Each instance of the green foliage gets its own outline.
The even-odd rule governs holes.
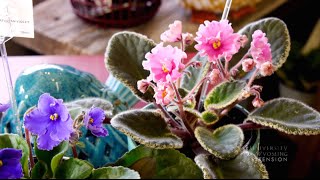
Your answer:
[[[244,138],[243,132],[242,131],[239,127],[235,125],[230,124],[220,127],[212,132],[209,130],[205,128],[201,127],[197,127],[195,131],[195,136],[203,148],[215,156],[219,158],[228,160],[229,159],[233,158],[239,154],[240,153]]]
[[[296,100],[285,98],[279,98],[270,101],[260,108],[257,109],[250,113],[246,121],[251,121],[255,123],[275,129],[288,134],[299,135],[316,135],[320,134],[320,116],[319,112],[304,104]]]
[[[219,119],[218,115],[213,112],[209,111],[203,111],[205,112],[201,113],[201,118],[202,122],[206,125],[212,125],[216,123]]]
[[[204,179],[239,179],[268,179],[268,173],[265,166],[262,164],[261,160],[249,151],[244,151],[234,159],[228,160],[221,160],[215,159],[209,155],[198,155],[195,159],[195,161],[202,170],[204,174]]]
[[[223,83],[222,83],[214,88],[207,96],[205,100],[204,105],[206,110],[213,108],[214,109],[221,109],[226,107],[237,101],[237,99],[241,96],[246,85],[246,82],[242,81],[227,81]]]
[[[24,139],[17,135],[13,134],[0,134],[0,149],[7,148],[12,148],[22,150],[22,155],[21,162],[23,169],[24,175],[25,177],[29,177],[28,159],[29,155],[29,150],[28,145]]]
[[[38,161],[32,169],[31,176],[32,179],[46,179],[49,178],[45,176],[48,174],[48,168],[46,164],[44,162],[40,161],[39,162]]]
[[[55,178],[60,179],[84,179],[88,178],[91,174],[93,169],[93,166],[89,163],[86,161],[78,159],[72,158],[71,158],[67,160],[63,160],[58,167],[55,176]]]
[[[112,118],[111,125],[125,134],[129,136],[136,141],[149,147],[161,149],[170,148],[180,148],[184,145],[181,139],[175,135],[171,133],[165,121],[159,112],[147,110],[133,110],[131,111],[127,111],[119,114]]]
[[[109,41],[106,54],[106,58],[105,62],[108,69],[114,76],[128,87],[137,95],[145,101],[152,102],[154,92],[150,89],[144,94],[140,92],[137,88],[137,81],[148,78],[149,72],[143,69],[142,63],[145,59],[145,54],[153,49],[156,45],[153,41],[149,39],[145,36],[132,32],[120,32],[113,35]]]
[[[101,168],[94,170],[93,169],[92,175],[90,179],[140,179],[140,177],[139,173],[135,171],[128,168],[122,167],[103,167],[105,168]]]
[[[142,179],[200,179],[202,176],[202,172],[192,160],[188,158],[183,154],[176,150],[172,149],[157,149],[149,148],[145,146],[138,146],[138,147],[127,153],[121,158],[116,162],[116,165],[121,166],[128,167],[131,169],[133,169],[139,173]]]
[[[45,164],[47,168],[47,174],[45,175],[47,178],[50,177],[54,177],[56,170],[60,163],[65,153],[67,152],[69,145],[67,141],[63,141],[65,142],[60,143],[60,145],[56,147],[52,150],[51,151],[39,150],[36,143],[35,144],[34,150],[37,158],[39,162],[41,162]]]

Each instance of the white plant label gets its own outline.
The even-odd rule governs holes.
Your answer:
[[[0,0],[0,36],[5,37],[17,37],[34,38],[34,30],[33,9],[33,5],[32,0]]]

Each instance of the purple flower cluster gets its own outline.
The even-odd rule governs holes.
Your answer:
[[[108,135],[108,131],[103,126],[103,122],[105,118],[105,114],[104,112],[101,108],[93,107],[87,112],[86,113],[84,119],[84,123],[86,127],[86,128],[90,130],[92,134],[98,137],[104,137]]]
[[[22,157],[22,150],[13,149],[9,148],[4,148],[6,149],[0,149],[0,179],[19,179],[23,177],[22,166],[20,162],[20,161]]]

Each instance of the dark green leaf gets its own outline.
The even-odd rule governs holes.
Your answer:
[[[279,98],[270,101],[260,108],[257,109],[250,113],[246,121],[251,121],[255,123],[275,129],[288,134],[299,135],[316,135],[320,134],[320,114],[315,110],[299,101],[293,99],[285,98]]]
[[[78,159],[71,158],[68,160],[64,160],[58,167],[56,171],[55,178],[60,179],[83,179],[87,178],[91,175],[93,168],[93,166],[89,163],[86,161]]]
[[[140,175],[142,179],[199,179],[203,177],[201,171],[192,160],[188,158],[183,154],[176,150],[172,149],[154,149],[143,146],[138,146],[137,148],[127,153],[121,158],[119,160],[115,165],[124,166],[136,170]]]
[[[234,159],[230,160],[221,160],[213,159],[213,157],[208,155],[198,155],[195,159],[195,161],[199,167],[203,170],[205,179],[214,179],[212,178],[219,179],[268,179],[268,173],[265,166],[262,164],[261,160],[249,151],[244,151]]]
[[[149,147],[157,148],[161,149],[168,148],[182,148],[183,144],[182,140],[175,135],[171,133],[165,121],[159,112],[147,110],[133,110],[131,111],[127,111],[119,114],[112,118],[111,123],[112,126],[129,136],[136,141]]]
[[[32,169],[31,178],[34,179],[47,179],[46,175],[48,172],[48,168],[46,164],[41,161],[39,161],[39,163],[38,161]]]
[[[217,109],[221,109],[226,107],[230,105],[235,102],[241,96],[246,85],[246,82],[242,81],[230,81],[232,82],[227,81],[215,87],[207,96],[204,103],[206,109],[212,109],[210,108]]]
[[[65,141],[60,144],[60,145],[56,147],[52,150],[50,151],[40,150],[37,148],[37,144],[35,142],[35,153],[37,157],[38,161],[43,161],[41,162],[45,163],[48,168],[48,172],[47,176],[51,177],[53,176],[55,172],[57,167],[58,167],[60,162],[64,155],[67,151],[69,146],[68,142]]]
[[[28,164],[29,150],[27,142],[22,138],[19,136],[15,134],[1,134],[0,137],[0,149],[6,148],[10,148],[22,150],[22,155],[21,162],[23,169],[24,175],[25,177],[29,177],[29,169]]]
[[[252,35],[254,31],[259,29],[263,31],[266,35],[268,39],[268,41],[271,45],[272,58],[272,62],[276,70],[280,68],[286,60],[289,54],[290,48],[290,37],[286,24],[281,20],[277,18],[271,17],[272,18],[267,18],[251,23],[247,25],[237,33],[244,34],[248,37],[249,42],[253,41],[252,40]],[[244,47],[246,48],[241,49],[239,53],[234,56],[234,59],[240,60],[250,47],[250,43],[249,43]],[[252,73],[248,73],[248,75],[244,78],[249,78]]]
[[[149,72],[143,69],[142,63],[145,59],[145,54],[151,51],[156,45],[153,41],[149,39],[145,36],[132,32],[121,32],[112,36],[110,40],[107,48],[106,57],[106,65],[109,71],[118,79],[127,86],[137,95],[144,100],[150,102],[153,100],[153,92],[150,88],[145,94],[141,93],[137,88],[137,81],[148,78]]]
[[[195,131],[195,135],[198,141],[204,149],[205,149],[215,156],[219,158],[228,160],[229,159],[233,158],[239,154],[240,153],[244,138],[243,132],[242,131],[239,127],[235,125],[229,124],[230,125],[226,125],[214,130],[213,133],[207,129],[202,127],[197,127]]]
[[[195,87],[208,72],[209,70],[209,63],[207,63],[207,58],[205,57],[201,57],[199,53],[190,61],[198,61],[202,63],[202,66],[199,68],[195,68],[191,66],[185,70],[191,73],[191,76],[187,75],[189,74],[184,74],[181,81],[181,87],[186,89],[190,91],[191,90]],[[196,90],[195,92],[197,92]]]
[[[121,167],[109,167],[101,168],[94,170],[93,170],[92,174],[91,179],[140,179],[140,177],[139,173],[135,171],[128,168],[123,167],[119,166]]]

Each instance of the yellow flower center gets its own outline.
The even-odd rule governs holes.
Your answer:
[[[215,40],[212,45],[214,49],[218,49],[221,45],[221,43],[220,39],[216,40]]]
[[[90,117],[89,122],[91,125],[94,121],[94,119],[92,118],[91,119]]]
[[[50,116],[50,119],[53,121],[57,120],[59,116],[57,113],[54,113],[54,114]]]
[[[162,66],[162,69],[164,73],[168,73],[169,71],[165,65],[164,63]]]
[[[3,165],[3,161],[1,159],[0,161],[0,167],[4,166]]]
[[[162,94],[162,98],[166,98],[165,97],[168,93],[165,91],[163,91]]]

